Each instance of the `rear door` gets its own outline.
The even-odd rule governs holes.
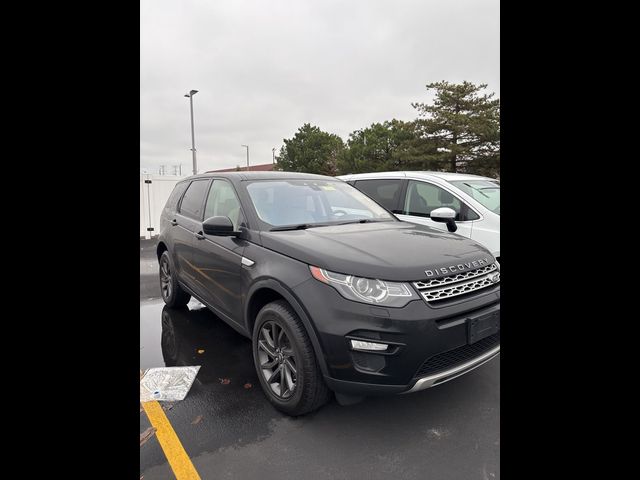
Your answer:
[[[356,188],[364,193],[386,209],[394,213],[399,212],[402,208],[402,201],[406,180],[398,178],[391,178],[389,179],[372,179],[356,180],[354,184]]]
[[[204,213],[204,206],[205,198],[211,179],[196,179],[189,184],[178,206],[178,210],[170,223],[172,230],[174,262],[179,275],[192,289],[195,283],[197,272],[193,267],[193,247],[195,240],[195,234],[202,229],[202,220]]]
[[[170,241],[173,229],[176,225],[176,216],[178,208],[178,205],[183,195],[190,183],[189,181],[184,181],[176,184],[167,201],[161,213],[160,219],[159,234],[160,234]],[[171,248],[173,251],[173,246],[171,243]]]

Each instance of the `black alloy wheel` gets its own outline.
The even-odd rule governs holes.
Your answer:
[[[166,305],[172,308],[186,306],[192,296],[182,289],[175,274],[175,269],[170,255],[168,251],[164,251],[159,259],[159,274],[161,295]]]
[[[285,300],[276,300],[262,307],[256,318],[252,334],[252,344],[255,367],[263,390],[269,401],[281,412],[294,416],[302,415],[315,411],[330,400],[332,393],[327,387],[312,344],[304,325],[293,308]]]
[[[281,399],[286,399],[292,396],[295,390],[297,382],[297,366],[299,362],[296,359],[294,351],[285,330],[275,322],[270,321],[263,324],[260,330],[258,342],[258,353],[261,370],[263,377],[275,395]]]
[[[169,262],[168,256],[163,255],[161,258],[160,267],[160,275],[161,291],[163,299],[170,298],[172,293],[171,268]]]

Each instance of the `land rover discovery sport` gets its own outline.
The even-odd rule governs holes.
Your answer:
[[[240,333],[252,339],[253,360],[263,391],[276,408],[291,415],[301,415],[321,407],[334,391],[340,403],[348,403],[369,395],[410,393],[434,386],[463,374],[500,354],[500,266],[490,252],[475,241],[454,233],[402,221],[354,187],[338,179],[318,175],[277,172],[235,172],[192,176],[177,184],[162,213],[157,251],[162,297],[169,307],[184,307],[193,296]],[[430,217],[451,224],[454,212],[433,212]]]

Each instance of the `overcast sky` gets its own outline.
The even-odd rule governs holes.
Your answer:
[[[347,140],[349,132],[392,118],[411,120],[417,116],[410,102],[428,102],[425,84],[436,81],[488,83],[488,90],[499,96],[499,0],[340,0],[141,0],[140,131],[140,168],[155,174],[164,163],[169,174],[181,162],[183,174],[191,174],[191,134],[188,91],[194,89],[195,136],[199,171],[247,165],[244,144],[249,144],[251,165],[272,162],[271,148],[281,148],[283,138],[291,138],[306,121]]]

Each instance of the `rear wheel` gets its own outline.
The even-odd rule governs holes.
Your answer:
[[[325,383],[309,338],[298,316],[286,301],[275,301],[264,306],[258,314],[252,338],[254,362],[262,388],[270,401],[278,410],[293,416],[303,415],[319,408],[329,400],[331,393]]]
[[[179,307],[187,305],[191,297],[191,295],[182,289],[179,284],[175,275],[172,261],[168,251],[164,251],[159,260],[160,267],[159,271],[161,294],[162,297],[167,306],[172,307]]]

